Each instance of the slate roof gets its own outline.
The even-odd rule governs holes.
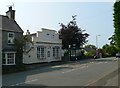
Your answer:
[[[2,17],[2,30],[7,31],[19,32],[23,33],[23,31],[20,26],[19,26],[15,20],[11,19],[10,19],[6,16],[1,15]]]

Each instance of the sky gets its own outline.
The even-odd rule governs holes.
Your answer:
[[[62,27],[60,27],[59,23],[67,24],[68,22],[72,20],[72,16],[75,15],[77,15],[76,20],[78,25],[81,29],[86,30],[85,32],[91,35],[89,36],[88,40],[89,40],[87,44],[91,44],[96,45],[96,36],[98,36],[97,39],[98,39],[98,47],[102,47],[104,45],[108,43],[109,44],[108,38],[111,37],[114,32],[113,21],[113,4],[115,3],[109,0],[86,0],[82,1],[84,0],[63,0],[56,0],[58,1],[53,0],[49,0],[49,3],[47,0],[43,1],[33,0],[0,0],[0,14],[2,15],[6,15],[6,13],[4,12],[8,11],[8,7],[14,3],[13,9],[16,10],[15,17],[15,19],[22,29],[23,29],[25,35],[26,31],[27,30],[28,30],[32,33],[34,33],[41,30],[41,28],[46,28],[58,31]],[[97,35],[101,35],[99,36]]]

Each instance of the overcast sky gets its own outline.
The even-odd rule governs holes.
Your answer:
[[[110,2],[110,0],[104,0],[104,2],[100,1],[95,2],[94,0],[90,1],[89,0],[85,0],[85,2],[77,0],[74,1],[76,2],[70,1],[69,2],[66,0],[63,2],[57,2],[51,1],[53,2],[48,2],[45,0],[47,2],[43,2],[34,0],[26,1],[20,0],[16,1],[12,0],[4,0],[0,1],[0,14],[2,15],[6,15],[5,12],[8,11],[8,6],[13,4],[12,3],[13,1],[14,5],[13,9],[16,10],[16,17],[15,19],[20,26],[23,30],[25,33],[28,28],[32,34],[33,33],[40,30],[43,28],[53,29],[58,31],[60,28],[59,24],[57,23],[62,23],[67,24],[71,19],[72,21],[72,15],[77,15],[77,23],[80,28],[86,30],[86,32],[90,34],[89,39],[88,37],[89,41],[88,44],[91,44],[96,45],[96,36],[99,35],[100,35],[98,38],[98,46],[101,47],[107,43],[109,43],[108,38],[112,35],[114,31],[113,24],[113,2]]]

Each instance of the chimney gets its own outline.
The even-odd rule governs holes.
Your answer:
[[[12,10],[12,6],[10,6],[8,11],[6,12],[6,16],[7,16],[11,19],[15,20],[15,10]]]

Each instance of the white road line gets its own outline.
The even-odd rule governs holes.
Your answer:
[[[39,80],[37,79],[33,79],[35,80],[30,80],[25,82],[17,83],[9,86],[16,86],[27,83],[33,82]]]
[[[94,62],[89,62],[92,63],[96,63]]]
[[[88,66],[82,66],[84,67],[80,67],[82,68],[86,68]]]
[[[53,66],[50,68],[54,68],[61,67],[63,66]]]
[[[63,72],[61,73],[66,73],[70,72],[83,68],[87,68],[89,66],[84,66],[87,64],[83,65],[83,67],[81,67],[69,70]]]
[[[80,66],[86,66],[88,64],[83,64]]]
[[[50,68],[54,68],[63,67],[68,67],[70,65],[56,65],[58,66],[53,66]]]
[[[109,62],[105,62],[103,63],[107,63]]]
[[[89,86],[94,83],[98,81],[99,80],[94,80],[96,81],[93,81],[89,83],[86,85],[84,86]]]
[[[39,80],[37,79],[33,79],[35,80],[26,81],[25,83],[33,82]]]
[[[63,73],[67,73],[75,70],[76,69],[72,69],[67,71],[61,72]]]

